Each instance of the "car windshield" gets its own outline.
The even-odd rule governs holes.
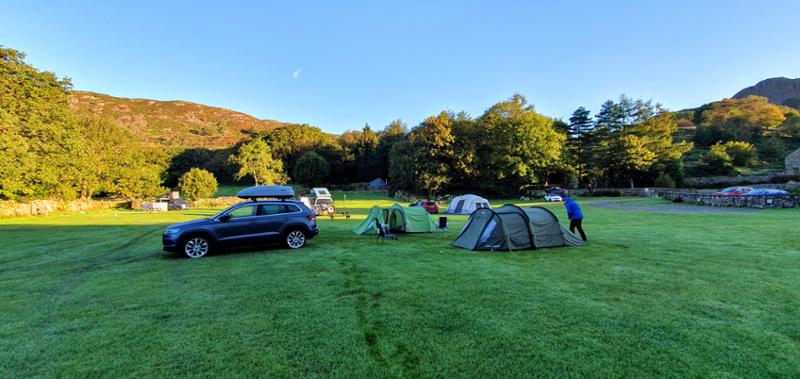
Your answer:
[[[212,219],[215,219],[225,214],[230,210],[238,205],[238,204],[227,208],[219,212],[213,216],[212,215]]]
[[[331,204],[332,202],[332,200],[331,199],[321,198],[316,200],[316,204]]]

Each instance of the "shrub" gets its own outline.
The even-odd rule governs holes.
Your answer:
[[[751,143],[740,141],[728,141],[723,145],[726,153],[731,157],[732,164],[739,167],[754,165],[757,161],[757,155],[755,147]]]
[[[663,173],[657,177],[654,183],[655,187],[668,188],[675,188],[676,184],[672,177],[668,174]]]
[[[218,184],[216,179],[213,174],[205,170],[197,168],[192,168],[180,177],[179,182],[179,188],[186,198],[193,200],[203,198],[207,198],[214,194],[217,190]]]
[[[710,148],[703,158],[703,170],[705,174],[716,175],[728,175],[734,172],[732,161],[732,157],[728,154],[724,145],[719,143],[717,143]]]

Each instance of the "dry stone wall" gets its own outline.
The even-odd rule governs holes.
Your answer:
[[[129,206],[130,202],[121,200],[80,200],[68,201],[46,200],[22,201],[0,201],[0,217],[30,216],[45,215],[55,212],[62,211],[72,212],[79,211],[84,211],[100,209],[105,209]]]
[[[707,193],[686,191],[663,191],[659,193],[659,197],[673,201],[709,206],[722,207],[736,207],[759,208],[763,209],[768,208],[790,208],[798,206],[798,198],[795,196],[735,196],[715,195]]]

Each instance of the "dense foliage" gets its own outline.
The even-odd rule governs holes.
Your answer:
[[[444,110],[409,129],[400,119],[377,131],[368,125],[336,136],[309,125],[283,124],[271,130],[249,129],[247,138],[227,148],[178,148],[156,144],[109,119],[78,117],[69,110],[70,81],[27,65],[21,52],[0,47],[0,194],[0,199],[53,198],[67,199],[105,195],[134,199],[154,196],[180,184],[178,179],[198,167],[222,182],[252,181],[255,185],[294,182],[312,185],[342,184],[386,178],[393,189],[432,194],[448,191],[468,191],[491,195],[511,195],[547,185],[597,187],[681,185],[685,176],[742,174],[757,169],[781,168],[784,155],[800,146],[800,110],[768,103],[766,98],[725,99],[688,111],[670,112],[649,101],[631,99],[625,96],[602,103],[595,115],[586,107],[579,107],[566,122],[541,115],[520,94],[491,106],[479,117]],[[194,191],[188,196],[202,196]]]
[[[205,170],[197,168],[193,168],[180,177],[178,185],[182,194],[189,199],[198,199],[211,197],[217,190],[218,184],[216,179],[213,174]]]
[[[330,169],[328,162],[320,155],[313,151],[308,151],[299,158],[295,164],[293,178],[296,182],[313,186],[316,185],[323,184],[329,173]]]
[[[70,112],[67,100],[71,84],[68,79],[59,79],[53,73],[40,71],[24,62],[24,54],[12,49],[0,47],[0,156],[0,198],[17,199],[54,197],[68,199],[104,194],[132,199],[155,195],[163,192],[161,174],[166,157],[158,150],[147,148],[125,129],[105,120],[78,118]]]

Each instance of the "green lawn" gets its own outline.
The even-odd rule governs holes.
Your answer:
[[[518,377],[523,376],[608,377],[797,377],[800,373],[800,209],[734,213],[658,213],[600,208],[583,201],[590,246],[509,253],[471,252],[449,246],[467,217],[453,217],[449,236],[414,235],[377,245],[374,238],[350,233],[371,205],[393,203],[379,194],[350,194],[336,205],[356,213],[353,219],[320,220],[322,234],[301,251],[274,249],[219,254],[195,261],[160,252],[160,232],[169,223],[210,215],[215,210],[203,209],[156,214],[115,210],[0,220],[0,377],[364,377]],[[623,200],[640,205],[659,205],[657,200]],[[550,205],[564,223],[563,205]]]

